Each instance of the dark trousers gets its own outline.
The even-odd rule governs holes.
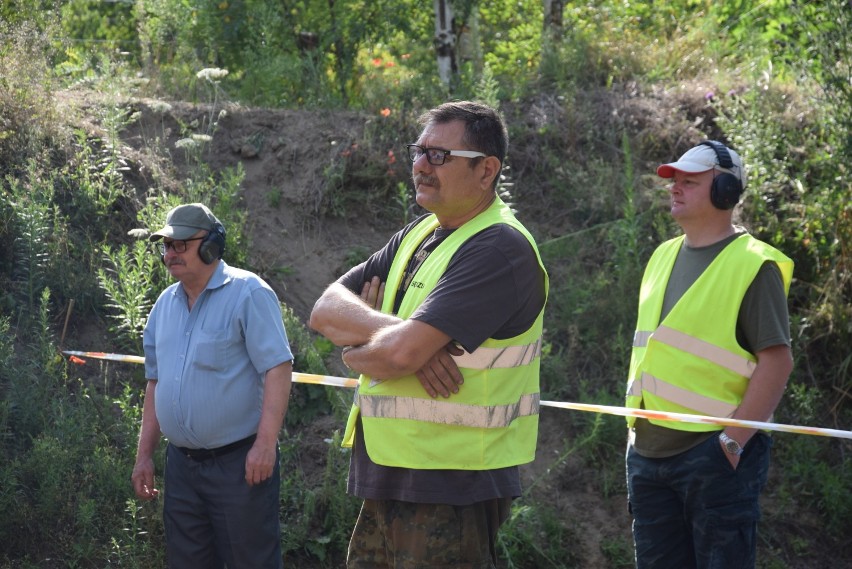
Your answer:
[[[202,460],[190,459],[170,443],[167,450],[164,490],[164,520],[168,566],[173,569],[233,569],[282,568],[282,559],[280,537],[279,504],[280,470],[277,462],[271,477],[259,485],[249,486],[245,480],[245,460],[251,444],[224,455]]]
[[[758,432],[746,445],[736,471],[729,462],[716,436],[711,437],[699,445],[677,456],[659,459],[642,457],[629,445],[626,460],[629,507],[634,519],[632,524],[637,569],[749,569],[755,567],[756,529],[760,515],[759,496],[767,480],[771,442],[770,436]]]
[[[422,504],[389,500],[365,500],[350,541],[346,566],[350,569],[493,569],[496,565],[496,539],[499,526],[509,518],[512,498],[499,498],[462,506],[435,504]]]

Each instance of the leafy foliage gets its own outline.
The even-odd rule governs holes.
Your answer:
[[[113,309],[114,325],[109,328],[115,336],[119,346],[134,353],[142,353],[142,335],[148,314],[153,304],[151,300],[154,294],[150,275],[154,274],[158,262],[145,242],[138,240],[130,251],[125,244],[115,251],[107,245],[104,246],[104,256],[107,267],[98,269],[99,280],[108,298],[107,308]]]

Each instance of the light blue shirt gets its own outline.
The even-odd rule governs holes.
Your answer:
[[[146,378],[157,381],[155,396],[156,415],[162,432],[173,445],[190,448],[218,448],[256,433],[261,414],[265,371],[293,359],[282,320],[280,305],[275,293],[264,281],[251,272],[230,267],[222,260],[190,312],[185,291],[180,283],[173,284],[161,294],[150,313],[143,335]]]

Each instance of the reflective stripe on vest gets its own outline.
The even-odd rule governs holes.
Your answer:
[[[646,347],[649,339],[653,333],[653,331],[644,331],[636,330],[634,333],[633,348],[642,348]]]
[[[662,325],[652,334],[652,339],[705,359],[745,377],[750,378],[756,366],[755,362],[710,343],[676,330],[667,326]]]
[[[650,338],[712,362],[745,377],[751,378],[757,363],[719,347],[669,327],[662,325],[652,333],[645,331],[636,331],[634,335],[634,348],[645,348]],[[725,417],[733,413],[734,407],[714,399],[698,395],[693,392],[676,386],[643,372],[640,378],[628,381],[627,396],[641,397],[643,390],[685,407],[705,412],[711,415]]]
[[[355,405],[359,406],[363,417],[379,418],[405,419],[467,427],[484,428],[489,429],[507,427],[519,417],[539,414],[539,403],[540,397],[538,393],[523,395],[518,402],[505,405],[483,406],[453,403],[441,400],[379,395],[363,395],[356,392]]]
[[[705,414],[718,417],[728,417],[732,416],[738,405],[732,405],[710,397],[706,397],[675,385],[643,372],[639,380],[631,383],[628,395],[641,397],[643,390],[649,393],[673,402],[684,407],[700,411]]]
[[[465,353],[460,356],[452,356],[459,368],[480,369],[493,369],[519,367],[527,365],[540,356],[542,344],[541,337],[535,342],[531,344],[502,347],[497,348],[481,347],[471,353]]]
[[[466,352],[459,356],[451,356],[459,368],[463,368],[480,370],[514,368],[528,365],[541,355],[542,341],[540,337],[536,342],[530,344],[500,347],[488,347],[482,346],[470,354]],[[385,381],[384,379],[370,378],[369,386],[373,387]]]

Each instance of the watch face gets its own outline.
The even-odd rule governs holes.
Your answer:
[[[725,434],[721,433],[719,437],[728,453],[738,455],[742,454],[742,449],[737,441],[729,437]]]

